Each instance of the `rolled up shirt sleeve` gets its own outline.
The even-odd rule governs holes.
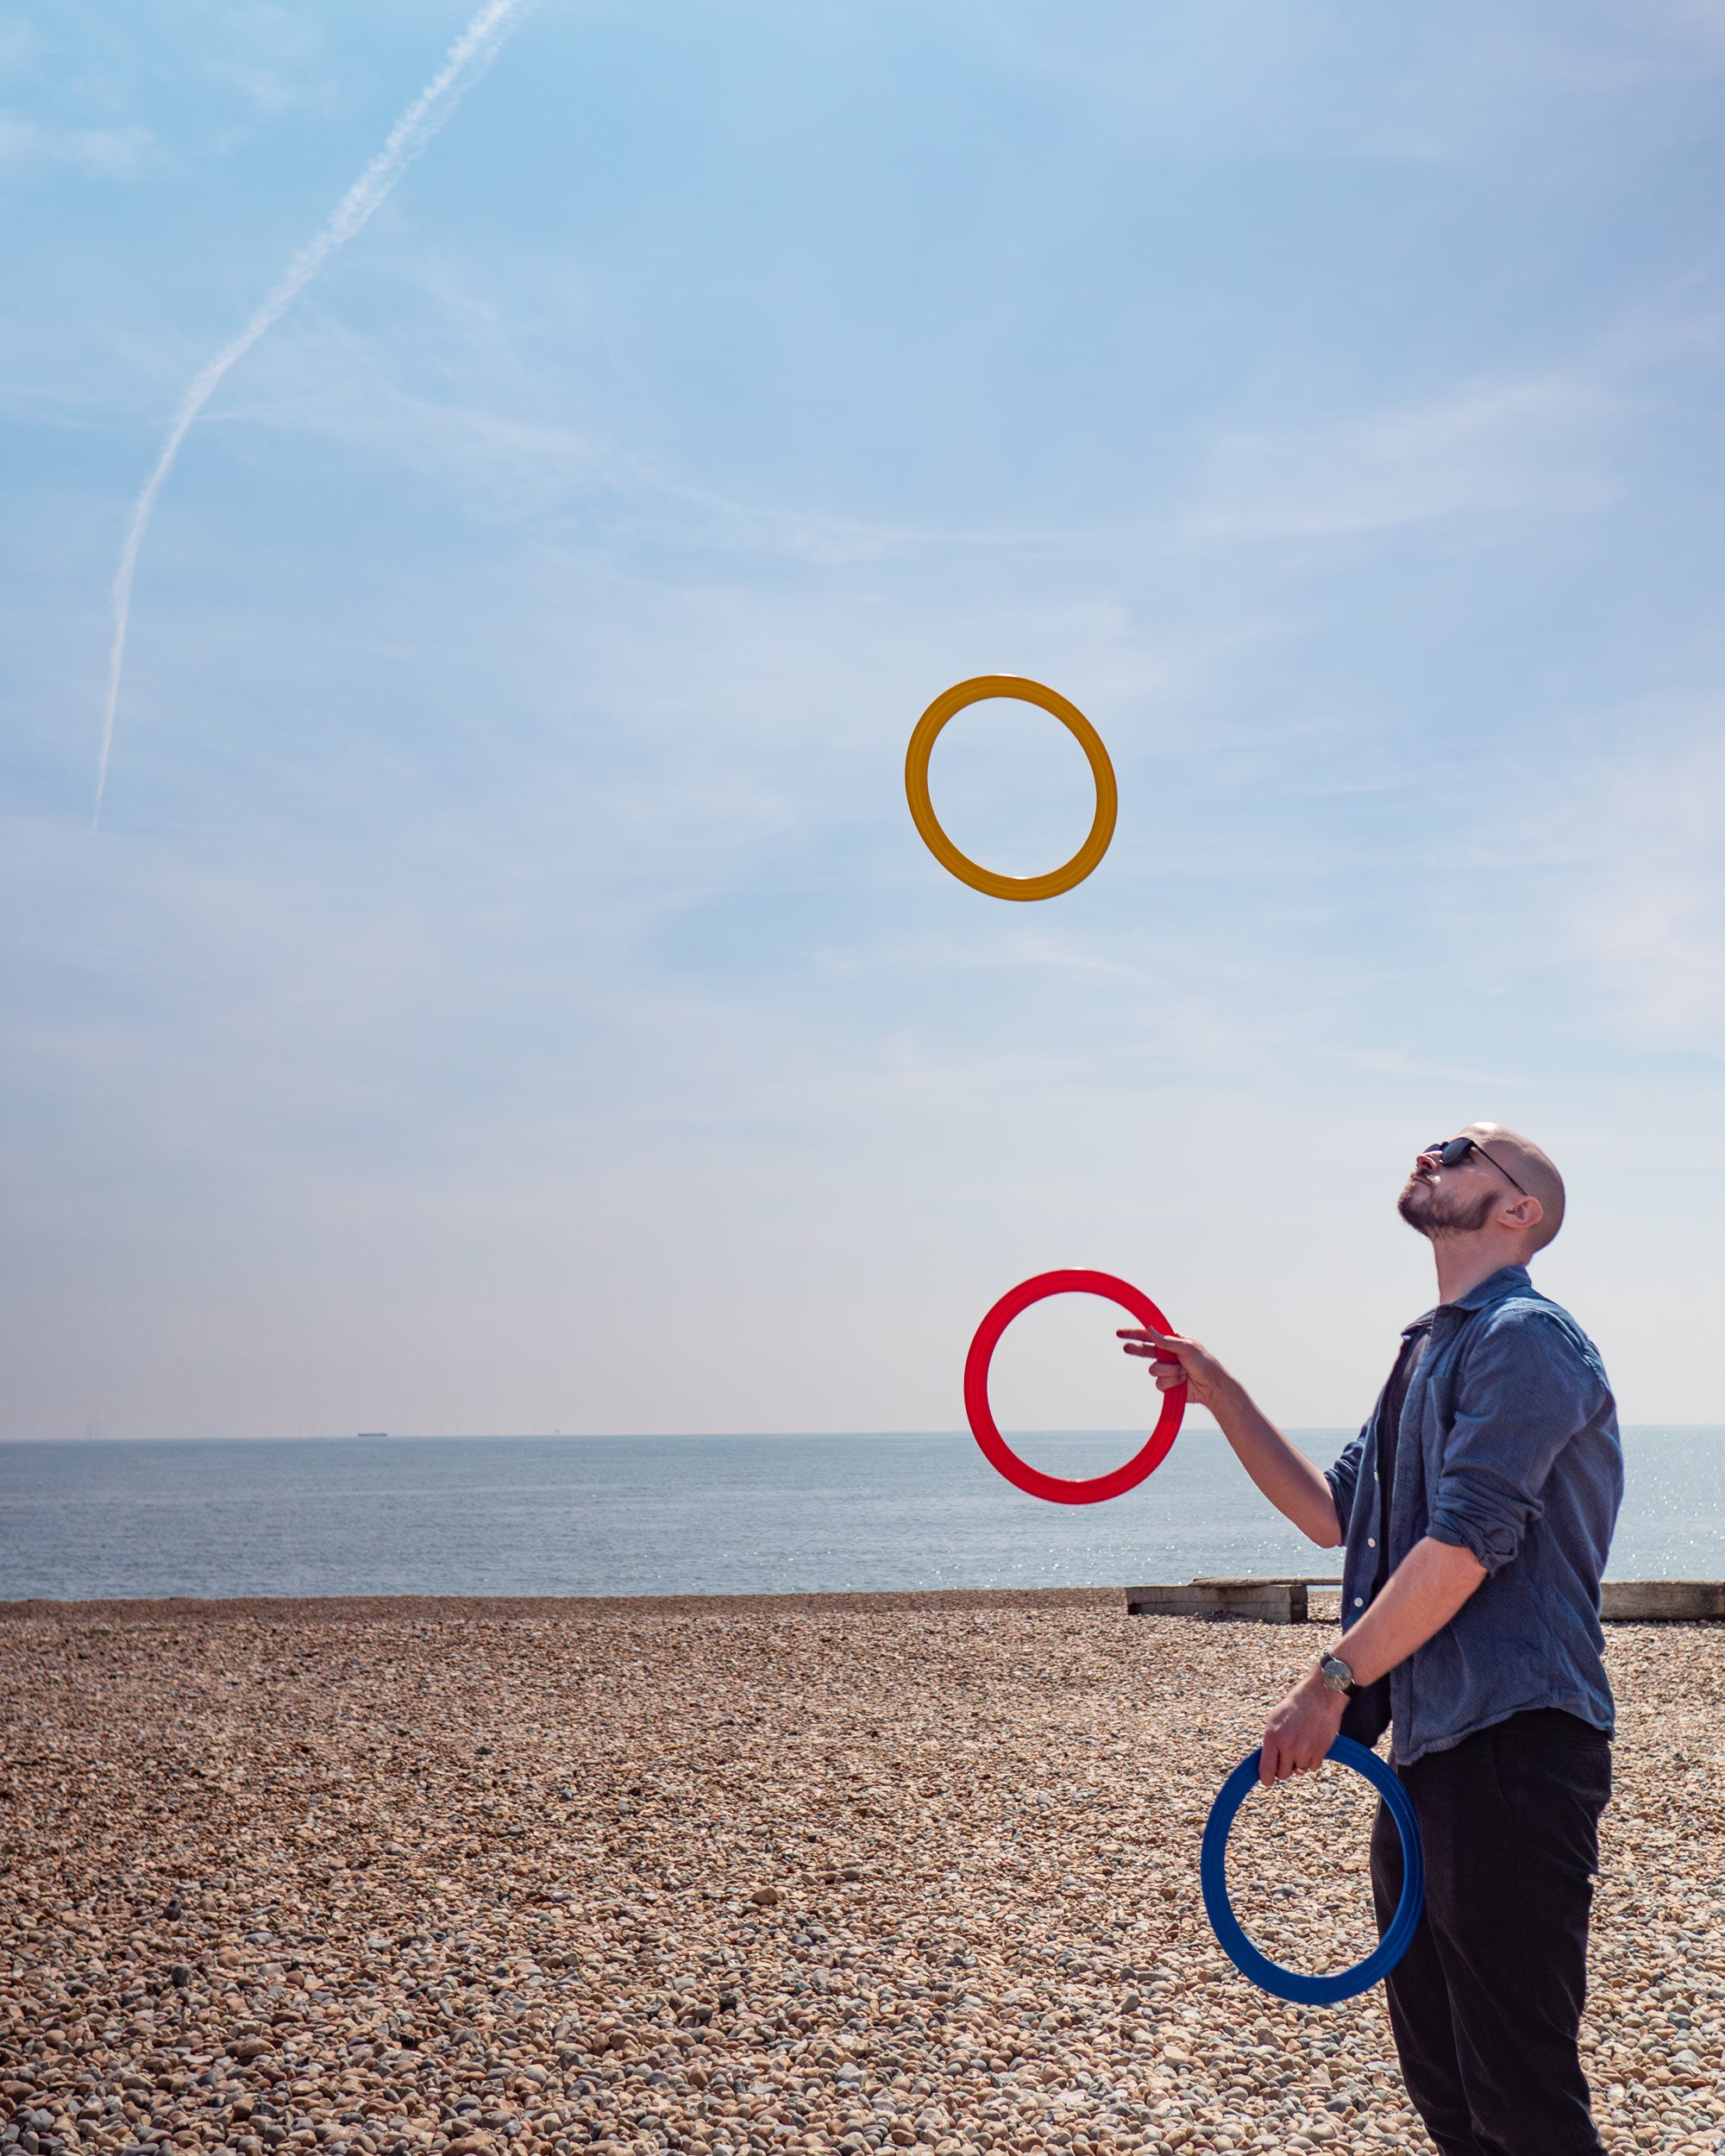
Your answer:
[[[1370,1426],[1369,1422],[1326,1473],[1336,1512],[1339,1541],[1346,1542],[1361,1469],[1366,1438]]]
[[[1598,1410],[1607,1390],[1603,1379],[1559,1315],[1523,1306],[1488,1315],[1486,1330],[1467,1353],[1458,1376],[1454,1417],[1430,1504],[1427,1532],[1435,1540],[1468,1550],[1490,1575],[1514,1561],[1530,1527],[1543,1516],[1541,1493],[1556,1460]]]

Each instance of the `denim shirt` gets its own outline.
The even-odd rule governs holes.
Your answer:
[[[1599,1589],[1622,1491],[1622,1463],[1614,1400],[1597,1351],[1565,1310],[1534,1291],[1525,1267],[1509,1266],[1429,1316],[1430,1344],[1408,1386],[1397,1433],[1389,1556],[1392,1569],[1423,1536],[1470,1551],[1489,1576],[1450,1622],[1389,1674],[1394,1761],[1404,1766],[1522,1711],[1556,1708],[1609,1732],[1615,1723],[1612,1696],[1603,1668]],[[1371,1599],[1377,1567],[1379,1432],[1377,1411],[1327,1475],[1346,1547],[1342,1595],[1343,1626],[1356,1622]]]

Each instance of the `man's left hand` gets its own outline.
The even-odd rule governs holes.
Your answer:
[[[1263,1735],[1260,1781],[1270,1783],[1317,1767],[1327,1755],[1338,1733],[1346,1703],[1346,1695],[1330,1689],[1314,1670],[1284,1698],[1270,1717]]]

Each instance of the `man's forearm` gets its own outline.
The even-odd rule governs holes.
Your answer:
[[[1242,1388],[1230,1379],[1208,1400],[1209,1408],[1249,1476],[1263,1495],[1313,1542],[1324,1548],[1334,1547],[1343,1539],[1331,1489],[1322,1472],[1268,1421]]]
[[[1339,1651],[1359,1683],[1369,1683],[1389,1673],[1448,1624],[1487,1576],[1485,1570],[1468,1550],[1435,1540],[1427,1536],[1414,1544],[1371,1607],[1346,1633]]]
[[[1449,1622],[1487,1576],[1470,1551],[1426,1537],[1414,1545],[1370,1608],[1343,1637],[1339,1651],[1360,1684],[1371,1683],[1389,1673]],[[1324,1758],[1337,1733],[1346,1707],[1345,1696],[1329,1689],[1314,1668],[1278,1706],[1265,1726],[1259,1772],[1265,1783],[1314,1768]]]

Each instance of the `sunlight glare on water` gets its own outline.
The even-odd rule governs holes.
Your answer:
[[[102,1596],[387,1594],[611,1595],[1128,1585],[1218,1575],[1322,1575],[1334,1570],[1333,1552],[1314,1550],[1251,1488],[1220,1434],[1190,1417],[1166,1461],[1137,1489],[1102,1505],[1069,1507],[1026,1497],[994,1473],[967,1433],[756,1437],[530,1438],[110,1441],[0,1445],[0,1598]],[[1725,1430],[1639,1429],[1627,1434],[1628,1492],[1609,1570],[1615,1577],[1725,1577]],[[1013,1435],[1029,1457],[1070,1478],[1107,1471],[1144,1442],[1138,1428]],[[1351,1432],[1291,1432],[1320,1464],[1333,1461]]]

